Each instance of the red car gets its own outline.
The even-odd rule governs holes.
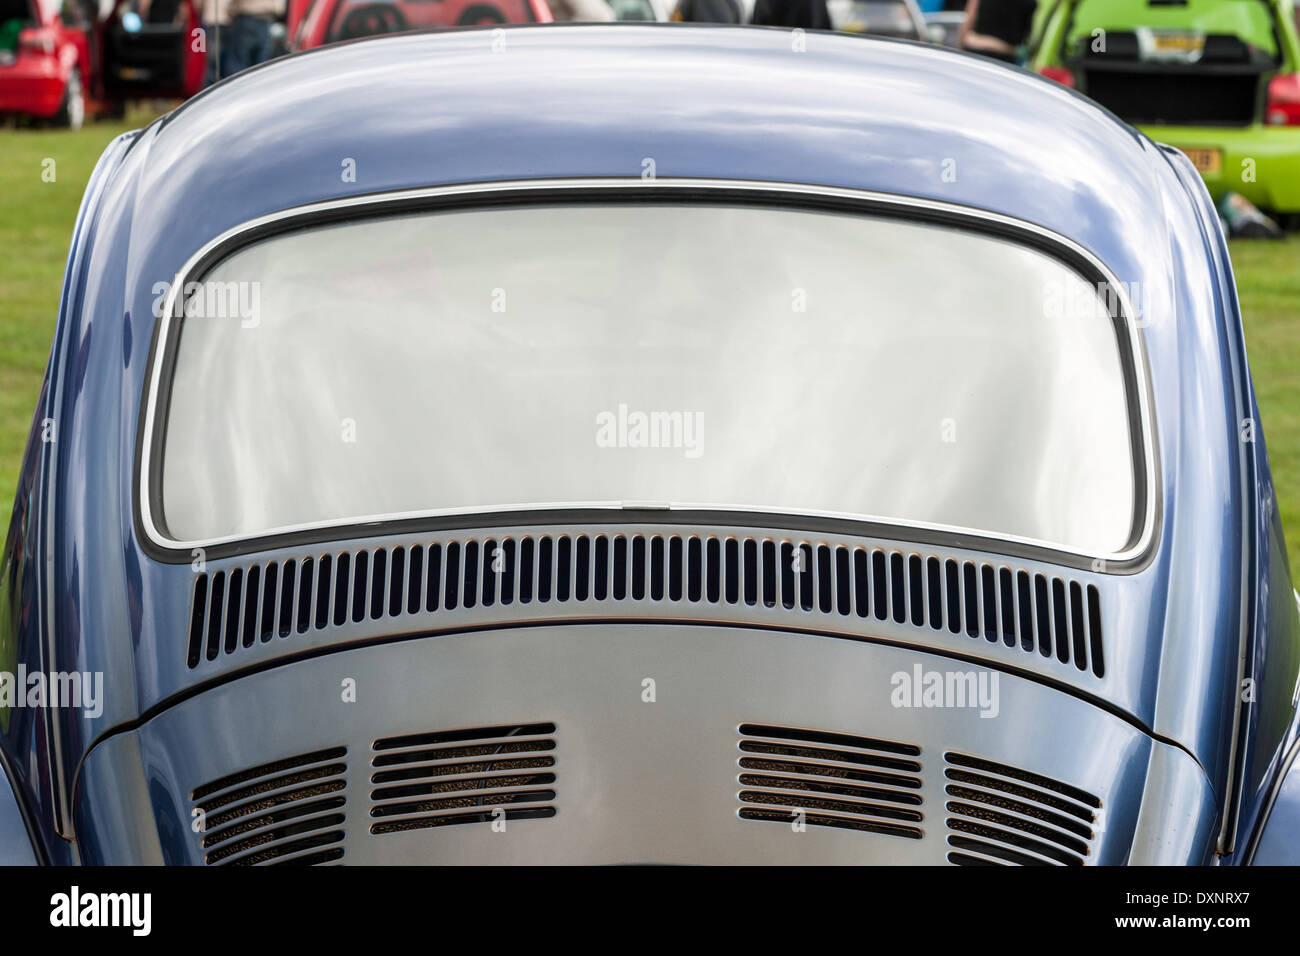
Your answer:
[[[291,48],[297,50],[310,49],[336,41],[424,28],[523,23],[548,23],[554,20],[546,0],[377,0],[315,0],[293,37]]]
[[[20,114],[75,128],[80,126],[86,113],[87,90],[98,82],[98,59],[94,25],[76,0],[14,0],[0,0],[0,114]]]
[[[186,98],[202,87],[206,62],[206,37],[201,38],[196,0],[119,0],[101,20],[94,0],[0,0],[0,114],[15,114],[74,128],[81,125],[86,114],[119,113],[127,98]]]

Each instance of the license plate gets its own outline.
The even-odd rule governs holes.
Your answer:
[[[1188,156],[1199,173],[1204,174],[1217,174],[1221,172],[1222,166],[1222,150],[1214,148],[1182,147],[1182,151]]]
[[[1156,33],[1153,38],[1153,48],[1157,51],[1163,53],[1197,53],[1203,50],[1205,39],[1204,35],[1187,33]]]
[[[1201,33],[1142,27],[1136,29],[1140,58],[1146,61],[1187,64],[1198,62],[1203,52],[1205,43],[1205,34]]]

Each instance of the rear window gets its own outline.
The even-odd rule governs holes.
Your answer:
[[[328,40],[333,41],[425,28],[532,22],[533,18],[526,0],[339,0],[330,23]]]
[[[823,515],[945,527],[1024,538],[1092,554],[1118,553],[1131,539],[1138,488],[1121,339],[1094,285],[1052,255],[983,233],[882,217],[784,207],[660,201],[518,206],[416,213],[305,228],[256,242],[229,255],[188,291],[159,410],[158,485],[150,508],[165,537],[188,544],[393,516],[582,507],[696,508]]]

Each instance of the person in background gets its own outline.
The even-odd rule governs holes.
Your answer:
[[[966,10],[966,17],[959,32],[957,43],[959,49],[987,56],[1012,64],[1018,64],[1018,48],[1028,40],[1038,0],[969,0]]]
[[[236,58],[231,72],[250,67],[271,59],[274,51],[272,25],[285,16],[287,0],[231,0],[233,7],[229,31]]]
[[[233,0],[203,0],[200,12],[200,25],[206,39],[206,65],[204,86],[210,86],[227,74],[218,61],[226,57],[225,47],[229,44],[230,7]]]
[[[273,53],[272,24],[284,16],[287,0],[204,0],[201,20],[208,37],[208,65],[207,80],[209,84],[270,59]]]
[[[742,19],[741,9],[738,0],[679,0],[672,14],[672,21],[685,22],[739,24]]]
[[[549,7],[556,22],[599,22],[615,20],[614,12],[604,0],[550,0]]]
[[[825,0],[756,0],[751,20],[752,24],[796,28],[826,30],[832,29],[831,23]]]

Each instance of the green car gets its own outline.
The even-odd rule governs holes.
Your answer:
[[[1030,44],[1029,67],[1080,91],[1159,142],[1176,146],[1190,157],[1216,199],[1231,190],[1293,225],[1300,219],[1300,47],[1293,0],[1041,0]]]

